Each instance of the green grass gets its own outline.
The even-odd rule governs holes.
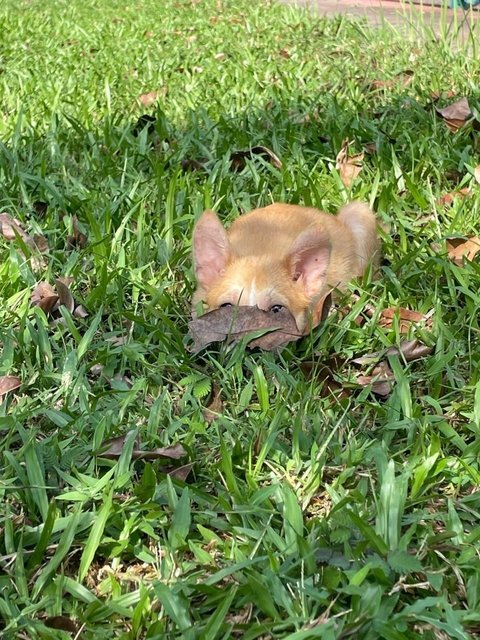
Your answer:
[[[437,40],[426,29],[424,38],[338,19],[327,21],[273,3],[237,1],[4,0],[0,9],[0,211],[20,219],[30,235],[44,234],[50,247],[42,262],[22,240],[0,240],[0,376],[20,376],[21,386],[3,397],[0,407],[0,626],[3,639],[192,639],[262,638],[461,639],[477,637],[480,629],[480,521],[479,262],[457,266],[433,246],[451,235],[478,234],[480,202],[472,171],[480,162],[478,133],[469,126],[452,135],[430,105],[434,90],[468,96],[474,113],[480,110],[479,63],[456,43],[454,30],[445,29]],[[246,352],[242,347],[208,349],[195,357],[186,350],[189,301],[194,285],[189,245],[193,221],[204,208],[216,208],[227,221],[253,207],[280,200],[333,210],[352,197],[367,199],[390,230],[384,234],[384,261],[379,280],[355,286],[359,298],[346,314],[335,313],[313,334],[279,354]],[[360,369],[351,359],[401,342],[397,323],[389,330],[379,326],[379,312],[394,305],[434,313],[432,331],[414,325],[409,334],[434,347],[433,354],[415,362],[389,357],[396,383],[386,401],[353,384]],[[90,315],[79,319],[63,307],[51,317],[29,303],[36,283],[71,276],[73,297]],[[376,143],[350,193],[335,172],[335,158],[345,138],[353,140],[352,153]],[[230,153],[263,144],[282,158],[282,169],[254,159],[242,172],[230,171]],[[324,393],[322,375],[303,374],[311,360],[316,368],[329,361],[336,380],[350,394]],[[181,458],[135,459],[137,444],[144,450],[182,444]],[[371,89],[373,80],[389,80],[408,68],[415,71],[410,85]],[[474,193],[446,208],[437,204],[439,195],[469,185]],[[105,441],[125,437],[121,458],[101,457]],[[203,417],[213,388],[222,394],[216,421]],[[149,91],[160,91],[157,104],[146,109],[136,99]],[[143,113],[157,118],[153,130],[133,128]],[[359,328],[355,321],[367,301],[376,312]],[[183,172],[184,160],[205,161],[205,171]],[[71,247],[75,221],[89,240]],[[194,465],[185,482],[171,467]]]

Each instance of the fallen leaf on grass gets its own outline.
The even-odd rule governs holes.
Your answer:
[[[2,213],[0,216],[0,234],[8,241],[14,241],[19,236],[23,241],[32,251],[30,258],[30,265],[34,272],[45,267],[44,257],[32,254],[36,253],[43,253],[47,252],[49,248],[47,239],[43,236],[37,234],[32,237],[26,232],[22,223],[8,214]],[[20,248],[19,253],[24,257],[26,257]]]
[[[40,282],[35,288],[31,295],[31,302],[32,306],[38,306],[47,314],[50,312],[58,301],[59,297],[52,286],[46,282]]]
[[[412,82],[414,74],[415,73],[411,70],[408,69],[395,75],[394,78],[387,80],[375,80],[371,83],[370,87],[374,89],[387,88],[392,88],[396,86],[402,87],[406,87]]]
[[[75,305],[73,297],[70,291],[70,285],[73,281],[73,278],[58,278],[54,280],[59,299],[59,303],[67,308],[70,313],[72,313]]]
[[[88,316],[88,313],[82,305],[76,305],[74,298],[70,290],[70,286],[73,282],[73,278],[66,278],[64,277],[55,279],[55,288],[47,282],[43,281],[36,286],[31,295],[31,302],[32,306],[38,306],[47,314],[55,313],[60,317],[58,310],[58,306],[65,306],[75,317],[84,318]]]
[[[451,238],[446,240],[447,253],[448,257],[458,266],[462,266],[464,259],[469,261],[473,260],[476,255],[480,250],[480,238],[476,236],[468,238]]]
[[[452,205],[456,198],[464,198],[468,196],[472,193],[470,188],[465,187],[460,189],[450,192],[441,196],[437,200],[437,204],[441,206]]]
[[[71,248],[77,247],[82,249],[86,246],[87,242],[87,236],[81,232],[78,226],[78,219],[75,214],[72,218],[72,235],[67,236],[67,243]]]
[[[62,615],[63,616],[51,616],[43,618],[40,618],[45,626],[49,628],[65,631],[72,634],[76,633],[78,629],[76,623],[72,619]]]
[[[144,450],[140,449],[140,442],[137,437],[132,453],[132,459],[146,459],[150,460],[155,459],[162,458],[179,459],[187,453],[181,444],[177,444],[167,447],[157,448],[150,450]],[[102,445],[107,448],[98,453],[101,457],[111,459],[118,459],[121,455],[127,434],[107,440]]]
[[[33,208],[35,212],[39,217],[43,217],[46,213],[48,208],[48,203],[44,201],[34,201],[33,204]]]
[[[205,163],[197,160],[193,159],[186,158],[181,161],[181,167],[183,172],[185,173],[197,171],[205,171],[206,167],[205,168]]]
[[[38,252],[43,253],[47,253],[49,249],[47,238],[45,236],[38,234],[34,234],[33,238],[29,238],[27,243],[30,247],[35,248]]]
[[[425,345],[415,338],[414,340],[403,341],[397,346],[390,347],[382,351],[374,352],[359,357],[352,360],[352,363],[360,365],[368,365],[387,356],[402,356],[405,361],[408,362],[419,359],[431,354],[434,348],[426,345]]]
[[[157,100],[161,92],[157,91],[152,91],[147,93],[140,95],[138,99],[141,104],[146,107],[152,106]]]
[[[203,416],[206,422],[210,424],[218,418],[223,409],[223,402],[222,398],[221,389],[217,384],[214,384],[212,391],[210,395],[210,402],[207,407],[203,411]]]
[[[393,372],[387,362],[380,362],[373,370],[371,374],[367,376],[363,375],[359,375],[356,380],[357,384],[364,387],[367,386],[372,385],[372,393],[385,398],[389,396],[393,387],[393,383],[395,379]]]
[[[15,376],[0,376],[0,399],[7,393],[16,389],[20,387],[21,381],[19,377]]]
[[[252,337],[249,343],[250,348],[259,347],[266,350],[273,350],[291,341],[298,340],[301,336],[296,326],[295,320],[288,310],[282,309],[276,313],[263,311],[255,307],[242,306],[238,307],[233,306],[214,310],[189,322],[190,335],[194,341],[191,351],[196,352],[213,342],[218,342],[226,339],[230,342],[237,342],[251,333],[261,330],[268,330],[272,332],[258,338]]]
[[[349,155],[349,147],[352,143],[347,140],[342,143],[342,146],[336,158],[336,168],[338,171],[343,184],[347,187],[349,187],[362,170],[362,165],[364,157],[364,152],[353,155]]]
[[[261,157],[269,162],[278,169],[282,168],[282,162],[274,152],[264,146],[255,146],[247,150],[233,152],[230,157],[230,167],[232,171],[238,172],[242,170],[246,167],[246,160],[251,159],[256,155]]]
[[[165,469],[165,473],[172,478],[185,482],[188,476],[193,468],[194,464],[190,462],[189,464],[183,465],[179,467],[170,467]]]
[[[434,107],[436,112],[445,122],[449,129],[453,132],[455,132],[466,124],[471,119],[472,113],[467,99],[465,97],[443,108]]]
[[[379,319],[379,325],[384,328],[391,328],[394,322],[394,318],[398,318],[400,333],[407,333],[412,324],[416,324],[425,320],[427,328],[431,326],[431,318],[424,314],[419,312],[400,307],[392,307],[382,310]]]
[[[154,133],[155,129],[156,117],[146,114],[142,114],[138,119],[132,128],[132,132],[133,136],[137,137],[144,128],[147,127],[147,133],[150,134]]]
[[[89,313],[87,311],[83,306],[84,305],[79,305],[75,307],[73,315],[78,318],[83,318],[81,319],[88,317]]]
[[[0,233],[6,241],[10,241],[14,240],[18,237],[21,237],[26,244],[30,240],[30,236],[28,234],[25,230],[22,223],[17,219],[13,217],[6,213],[0,213]]]
[[[333,358],[323,363],[312,361],[306,361],[300,364],[300,368],[302,372],[307,379],[313,379],[321,384],[320,396],[324,398],[329,397],[333,395],[340,399],[348,397],[350,394],[349,390],[344,388],[341,383],[334,379],[334,370],[341,366],[337,359]]]

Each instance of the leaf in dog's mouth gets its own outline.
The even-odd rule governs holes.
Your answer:
[[[242,306],[238,307],[233,306],[215,310],[192,320],[189,324],[190,335],[194,342],[191,351],[196,352],[213,342],[220,342],[226,340],[234,343],[246,338],[250,347],[259,347],[266,350],[273,350],[291,341],[298,340],[301,336],[293,317],[287,309],[281,309],[275,313],[271,311],[263,311],[255,307]],[[258,336],[258,331],[269,331],[264,335]]]
[[[294,318],[290,312],[285,308],[275,311],[263,311],[256,307],[242,306],[233,306],[218,309],[196,318],[189,322],[189,334],[193,341],[191,352],[197,352],[213,342],[220,342],[225,340],[229,343],[235,343],[245,339],[250,348],[258,347],[264,350],[274,350],[298,339],[303,335],[298,329]],[[321,320],[325,318],[328,313],[331,303],[331,298],[330,294],[324,298]],[[258,335],[259,332],[266,332],[262,335]]]

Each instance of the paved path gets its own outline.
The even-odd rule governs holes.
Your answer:
[[[346,15],[367,19],[370,24],[378,25],[386,21],[401,28],[406,28],[423,23],[437,33],[445,29],[458,30],[458,43],[471,41],[473,31],[478,40],[480,37],[478,27],[480,23],[480,11],[476,10],[450,9],[439,6],[443,0],[413,0],[413,2],[389,0],[279,0],[285,3],[292,5],[308,7],[323,16]]]

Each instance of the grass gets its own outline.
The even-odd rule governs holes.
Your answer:
[[[0,9],[0,181],[0,210],[19,219],[29,234],[44,234],[50,247],[41,261],[21,239],[0,241],[0,376],[19,376],[21,387],[1,397],[0,414],[0,626],[3,639],[263,638],[466,639],[480,634],[479,349],[479,261],[456,266],[440,248],[447,236],[478,233],[479,201],[473,170],[479,163],[478,133],[468,125],[453,134],[433,112],[432,91],[468,97],[475,114],[480,109],[479,62],[455,43],[455,33],[445,28],[439,37],[369,27],[340,18],[327,21],[274,3],[237,0],[176,1],[4,0]],[[317,206],[332,212],[351,197],[369,200],[386,226],[381,278],[356,285],[357,301],[347,301],[348,313],[335,312],[309,337],[277,354],[214,347],[194,356],[186,350],[189,301],[194,286],[189,244],[193,221],[205,207],[216,208],[226,220],[253,207],[279,200]],[[378,320],[382,310],[393,306],[433,313],[432,331],[412,324],[409,335],[433,347],[432,354],[414,362],[389,356],[396,382],[385,400],[353,385],[360,368],[351,359],[401,342],[398,322],[384,329]],[[71,292],[90,314],[80,319],[63,306],[52,315],[29,302],[37,282],[72,277]],[[352,153],[376,143],[351,191],[342,186],[334,160],[345,138],[353,141]],[[255,158],[240,172],[230,171],[230,153],[263,144],[282,158],[282,169]],[[179,460],[137,458],[133,452],[177,445],[185,449]],[[471,187],[472,195],[442,207],[437,198],[461,187]],[[339,389],[327,391],[321,365],[329,362]],[[120,437],[114,457],[101,456],[105,441]],[[142,108],[137,97],[158,90],[156,104]],[[375,309],[360,328],[355,321],[367,302]],[[182,171],[185,160],[205,162],[205,171]],[[152,127],[134,125],[145,113],[157,119]],[[404,86],[396,74],[413,69],[412,84]],[[373,80],[394,80],[391,85],[372,89]],[[221,397],[204,418],[213,392]]]

